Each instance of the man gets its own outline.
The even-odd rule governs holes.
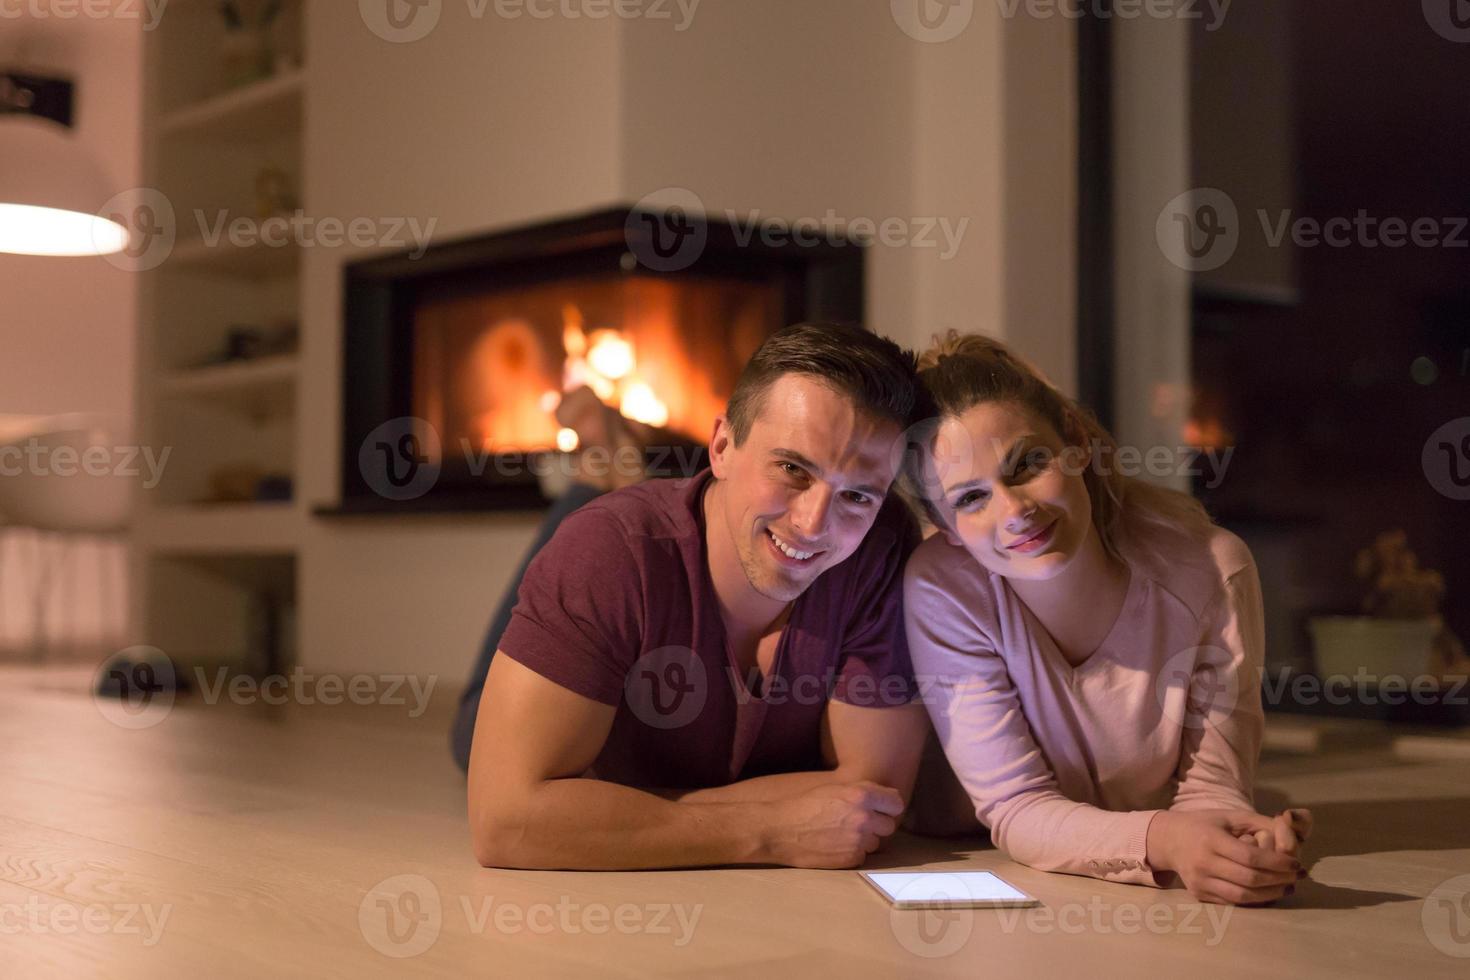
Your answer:
[[[469,766],[469,809],[474,852],[483,865],[525,868],[622,869],[752,863],[834,868],[858,866],[894,829],[912,788],[928,722],[914,695],[902,620],[900,573],[918,533],[902,502],[888,495],[901,461],[898,447],[919,400],[912,355],[856,326],[796,325],[769,338],[746,367],[710,440],[710,470],[687,480],[655,480],[606,494],[567,517],[528,567],[517,604],[486,677]]]

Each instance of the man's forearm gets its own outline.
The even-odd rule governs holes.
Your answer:
[[[772,823],[772,806],[758,800],[694,803],[667,799],[646,791],[595,779],[571,778],[546,781],[533,790],[513,817],[491,811],[473,830],[476,855],[485,866],[534,869],[624,870],[769,862],[767,832]]]
[[[684,803],[760,803],[788,799],[818,787],[854,781],[836,770],[816,770],[775,774],[747,779],[721,786],[690,790],[657,790],[665,798]]]

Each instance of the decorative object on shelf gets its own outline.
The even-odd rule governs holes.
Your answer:
[[[248,324],[232,324],[227,330],[223,349],[218,353],[197,364],[200,368],[293,354],[299,350],[299,323],[295,317],[280,317],[269,321],[263,326]]]
[[[277,68],[277,58],[272,26],[281,13],[282,5],[279,0],[222,0],[218,6],[226,29],[221,45],[221,63],[225,88],[233,88],[269,77]]]
[[[292,494],[292,477],[288,474],[270,471],[255,463],[237,463],[218,466],[209,473],[208,484],[208,495],[198,502],[207,504],[259,502],[264,501],[290,501]]]
[[[262,221],[274,216],[293,213],[299,206],[289,177],[282,169],[272,166],[260,168],[255,177],[254,209],[256,217]]]
[[[1418,618],[1429,618],[1438,626],[1428,671],[1442,677],[1470,673],[1470,661],[1460,640],[1444,624],[1440,611],[1445,591],[1444,578],[1438,571],[1420,568],[1417,556],[1408,546],[1405,531],[1397,530],[1380,534],[1372,546],[1359,552],[1356,561],[1356,576],[1370,585],[1364,600],[1364,611],[1374,617],[1400,620]]]
[[[290,476],[283,474],[268,474],[258,479],[255,490],[255,499],[264,502],[289,502],[293,496],[293,482]]]
[[[1470,673],[1470,662],[1461,643],[1444,622],[1440,610],[1446,588],[1441,573],[1421,567],[1402,530],[1382,532],[1371,546],[1360,551],[1355,559],[1355,575],[1368,589],[1362,604],[1365,616],[1314,617],[1311,622],[1320,676],[1348,675],[1361,671],[1381,677],[1415,678],[1427,674],[1441,682]]]
[[[255,327],[244,325],[232,325],[226,333],[225,350],[219,362],[229,362],[252,359],[263,356],[264,338],[263,331]]]

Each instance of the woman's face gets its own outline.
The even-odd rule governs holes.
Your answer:
[[[985,569],[1008,578],[1043,580],[1057,575],[1082,550],[1091,530],[1091,500],[1082,475],[1089,460],[1083,447],[1067,446],[1051,425],[1019,404],[993,402],[976,405],[959,416],[946,419],[939,426],[928,461],[931,493],[938,493],[938,509],[950,527],[945,532],[951,542],[964,547]]]

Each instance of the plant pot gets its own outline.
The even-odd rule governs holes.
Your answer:
[[[274,54],[269,31],[243,28],[227,31],[220,47],[222,79],[226,88],[234,88],[269,77],[274,68]]]
[[[1361,671],[1373,678],[1393,676],[1411,679],[1426,674],[1430,665],[1433,643],[1442,627],[1438,617],[1399,620],[1370,617],[1327,616],[1312,617],[1309,623],[1314,643],[1317,676],[1325,678],[1342,675],[1350,677]]]

